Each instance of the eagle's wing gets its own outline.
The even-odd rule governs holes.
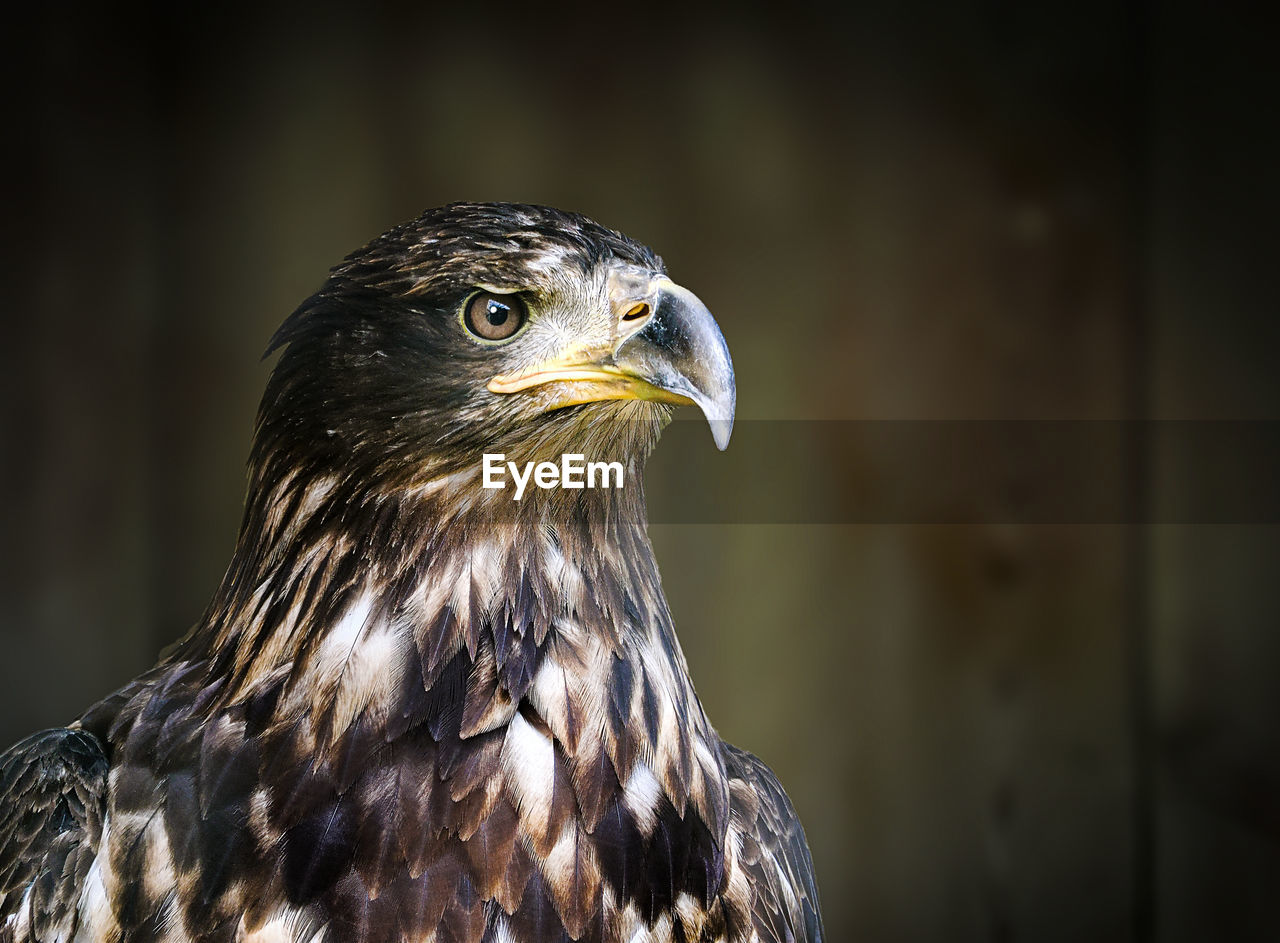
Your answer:
[[[738,866],[745,868],[754,892],[751,917],[761,940],[783,943],[821,943],[824,937],[812,862],[803,829],[791,803],[773,772],[757,756],[724,743],[722,756],[729,779],[732,824],[742,839]]]
[[[100,840],[109,764],[100,742],[93,735],[79,729],[59,728],[35,733],[0,755],[0,943],[25,939],[51,940],[70,939],[78,895]]]

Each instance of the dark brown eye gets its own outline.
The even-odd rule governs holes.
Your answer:
[[[489,341],[500,341],[512,337],[522,326],[527,316],[525,303],[516,295],[482,292],[469,299],[464,315],[464,324],[472,334]]]

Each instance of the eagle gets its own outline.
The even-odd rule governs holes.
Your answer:
[[[428,211],[348,256],[274,334],[267,355],[278,354],[255,422],[242,527],[226,574],[200,621],[150,669],[63,727],[33,734],[0,756],[0,941],[323,943],[624,943],[818,943],[824,938],[810,853],[795,811],[773,773],[757,758],[720,740],[693,689],[648,538],[641,470],[677,404],[700,406],[722,450],[729,438],[737,392],[727,344],[704,303],[671,280],[652,250],[581,215],[534,205],[463,202]],[[531,487],[520,496],[482,481],[484,456],[501,456],[517,470],[568,456],[622,466],[623,487]]]

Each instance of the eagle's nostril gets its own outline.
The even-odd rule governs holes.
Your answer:
[[[623,315],[621,320],[624,322],[634,321],[646,317],[652,312],[649,303],[641,302],[634,305]]]

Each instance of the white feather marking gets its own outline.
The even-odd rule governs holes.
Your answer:
[[[630,939],[629,943],[664,943],[672,939],[672,930],[671,917],[669,913],[662,913],[655,922],[651,929],[642,923]]]
[[[177,883],[177,876],[167,831],[162,816],[156,815],[148,824],[143,835],[145,860],[144,872],[142,877],[147,896],[156,899],[162,899],[175,890]]]
[[[547,246],[537,255],[526,260],[524,264],[528,270],[540,274],[546,274],[556,272],[561,269],[568,254],[567,250],[557,246]]]
[[[316,709],[321,709],[331,697],[334,713],[334,736],[340,734],[367,707],[380,701],[397,689],[406,665],[407,652],[403,628],[372,619],[374,595],[366,591],[353,603],[325,637],[310,668],[311,677],[298,687],[299,695],[311,701]]]
[[[323,501],[332,491],[337,484],[338,480],[337,476],[323,476],[312,481],[307,487],[295,515],[296,520],[302,521],[310,517],[319,507]]]
[[[6,918],[4,926],[10,934],[6,939],[18,940],[26,938],[30,932],[30,913],[29,906],[34,884],[33,882],[27,885],[17,909]]]
[[[77,908],[79,917],[75,943],[94,943],[101,940],[110,939],[114,926],[114,921],[102,869],[102,856],[96,856],[86,875]],[[104,850],[107,846],[106,822],[104,825],[103,839],[98,846]]]
[[[364,631],[369,619],[374,602],[373,594],[366,591],[355,600],[326,636],[321,656],[324,661],[334,657],[341,662],[345,659]]]
[[[712,751],[702,736],[694,736],[693,741],[694,751],[703,766],[709,774],[719,769],[719,765]]]
[[[493,943],[516,943],[509,924],[505,918],[499,917],[494,924],[494,930]]]
[[[273,829],[273,820],[271,812],[271,801],[270,794],[264,787],[255,790],[250,800],[249,809],[249,824],[255,834],[260,840],[272,835]]]
[[[655,826],[657,807],[663,793],[662,785],[645,762],[636,762],[624,788],[624,805],[633,816],[642,834],[647,836]]]
[[[502,750],[502,763],[519,812],[529,831],[545,834],[550,819],[552,794],[554,786],[554,747],[551,739],[528,723],[521,714],[517,713],[511,719]]]
[[[682,892],[677,898],[674,904],[676,914],[683,925],[685,939],[698,940],[702,939],[702,931],[707,915],[706,910],[699,901],[687,892]]]
[[[384,628],[369,634],[356,646],[343,669],[335,709],[335,729],[340,730],[346,727],[369,705],[385,701],[388,693],[399,688],[407,660],[407,649],[400,634],[392,628]]]
[[[536,673],[529,696],[530,700],[543,718],[562,742],[568,742],[567,716],[571,701],[568,685],[573,683],[565,669],[552,657],[547,657]],[[578,699],[573,699],[573,707],[578,707]]]
[[[406,489],[404,493],[406,499],[411,503],[418,502],[441,492],[458,490],[462,487],[472,485],[476,478],[476,472],[470,468],[460,471],[427,480]]]
[[[411,598],[407,613],[410,620],[419,623],[427,622],[436,618],[444,606],[449,605],[455,612],[464,611],[458,608],[466,597],[461,594],[461,589],[465,584],[463,578],[466,572],[466,565],[460,565],[451,558],[434,565]]]
[[[503,567],[511,544],[489,539],[476,539],[461,566],[461,571],[451,586],[450,606],[457,614],[470,612],[472,588],[473,584],[483,606],[487,608],[491,605],[501,583]]]
[[[314,916],[306,910],[281,906],[260,926],[251,932],[246,931],[243,916],[238,927],[236,937],[237,943],[301,943],[319,935]]]
[[[677,795],[682,785],[671,778],[679,765],[678,756],[681,742],[687,740],[695,731],[684,726],[676,709],[677,702],[693,699],[692,692],[686,681],[677,679],[676,666],[654,639],[645,639],[639,647],[640,660],[644,666],[646,679],[652,688],[659,714],[658,734],[653,746],[652,767],[662,779],[670,795]],[[632,724],[642,730],[643,719],[639,715],[644,700],[636,696],[632,705]]]
[[[558,587],[558,592],[567,609],[571,611],[574,604],[580,600],[583,592],[583,582],[581,572],[578,566],[569,562],[560,548],[550,541],[544,541],[544,565],[550,585]]]
[[[782,890],[787,908],[791,912],[795,912],[799,909],[792,881],[784,869],[780,860],[775,856],[772,861],[779,880],[779,885]]]
[[[579,841],[579,830],[577,825],[571,822],[563,830],[555,845],[551,849],[542,865],[542,871],[549,884],[562,888],[572,877],[576,871],[580,870],[588,876],[593,883],[598,879],[597,864],[589,841]]]
[[[745,870],[739,867],[738,863],[741,856],[742,836],[736,828],[731,827],[728,832],[725,850],[725,878],[722,895],[726,902],[741,910],[750,910],[752,891]]]

